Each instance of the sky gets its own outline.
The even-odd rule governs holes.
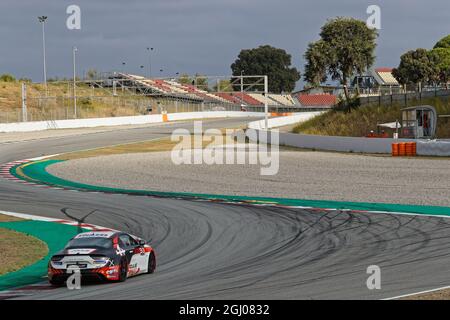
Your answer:
[[[309,42],[318,40],[320,29],[327,19],[339,16],[354,17],[365,21],[370,16],[366,12],[368,5],[378,5],[381,9],[381,28],[377,42],[376,67],[397,67],[400,55],[410,49],[431,48],[441,38],[450,34],[450,0],[385,0],[381,1],[347,0],[144,0],[0,0],[0,73],[10,73],[19,78],[26,77],[38,82],[42,81],[42,30],[37,17],[43,15],[49,16],[46,23],[47,77],[70,77],[72,73],[72,47],[77,46],[77,73],[82,74],[90,68],[105,72],[122,70],[131,73],[148,75],[149,57],[146,47],[153,47],[151,62],[153,76],[170,77],[178,73],[198,73],[214,76],[231,74],[230,66],[242,49],[254,48],[266,44],[285,49],[292,57],[292,64],[300,70],[304,69],[303,55]],[[69,5],[78,5],[81,10],[81,30],[69,30],[65,24],[69,16],[65,11]]]

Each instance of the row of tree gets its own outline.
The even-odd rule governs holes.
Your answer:
[[[365,22],[352,18],[340,17],[327,21],[321,29],[319,40],[309,44],[304,56],[306,63],[303,77],[309,86],[317,86],[331,78],[332,81],[337,81],[343,86],[346,99],[350,99],[348,88],[350,78],[356,74],[363,74],[374,64],[375,60],[376,39],[378,35],[377,31],[368,27]],[[269,75],[269,90],[276,93],[285,92],[291,92],[300,78],[300,72],[295,68],[291,66],[291,56],[284,50],[265,45],[258,48],[241,51],[237,59],[231,66],[233,76],[248,75]],[[444,84],[448,87],[450,79],[450,35],[438,41],[432,50],[418,49],[409,51],[401,56],[398,68],[394,69],[393,74],[400,84]],[[237,85],[233,89],[238,90]]]
[[[400,59],[400,65],[392,71],[394,76],[402,85],[413,84],[433,84],[431,85],[444,84],[448,89],[448,83],[450,80],[450,35],[438,41],[432,50],[428,50],[421,48],[415,50],[411,50],[402,55]]]
[[[346,97],[349,97],[347,86],[352,75],[360,74],[369,68],[375,61],[374,53],[376,45],[375,41],[377,36],[376,30],[368,28],[365,22],[351,18],[337,18],[328,21],[321,29],[320,38],[317,42],[310,43],[304,56],[306,60],[304,79],[311,86],[316,86],[323,82],[327,81],[328,77],[341,83],[344,87]],[[284,92],[291,92],[295,87],[296,82],[301,78],[300,72],[295,68],[291,66],[291,56],[284,50],[267,46],[262,46],[258,48],[241,51],[237,59],[231,66],[233,76],[246,75],[269,75],[269,91],[277,93]]]

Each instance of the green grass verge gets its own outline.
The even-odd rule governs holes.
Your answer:
[[[0,222],[0,228],[15,231],[38,239],[46,244],[48,248],[47,254],[36,262],[17,271],[8,273],[0,276],[0,291],[35,283],[46,279],[47,267],[48,261],[52,255],[63,248],[68,241],[78,233],[78,227],[50,222],[38,221],[32,221],[28,220],[26,221]]]
[[[48,251],[47,245],[39,239],[16,231],[0,228],[0,276],[12,272],[19,270],[38,261],[47,255]]]

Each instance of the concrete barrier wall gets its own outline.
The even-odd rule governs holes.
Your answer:
[[[255,118],[256,117],[264,117],[264,113],[256,112],[229,111],[208,111],[204,112],[196,112],[178,113],[174,113],[168,114],[168,120],[171,121],[187,120],[194,119],[222,118],[227,118],[234,117],[238,118],[243,117]]]
[[[417,144],[417,154],[421,155],[434,156],[450,156],[450,141],[440,140],[432,140],[430,141],[418,141]]]
[[[63,129],[82,128],[107,126],[130,125],[148,124],[155,123],[160,123],[164,122],[163,115],[159,114],[155,115],[132,116],[124,117],[115,117],[103,118],[81,119],[48,121],[24,122],[0,124],[0,132],[26,132],[39,131],[51,129]],[[241,117],[263,117],[264,113],[232,111],[211,111],[209,112],[175,113],[171,114],[167,114],[167,121],[214,118]]]
[[[406,142],[409,140],[401,140],[403,139],[396,140],[387,138],[370,138],[348,137],[324,136],[310,135],[287,133],[280,133],[280,144],[295,147],[320,150],[345,152],[368,153],[391,154],[391,146],[393,142]]]
[[[407,142],[417,142],[417,155],[432,156],[450,156],[450,141],[442,140],[433,140],[427,141],[408,139],[376,138],[327,136],[312,135],[289,133],[279,133],[279,144],[282,145],[308,149],[344,152],[366,153],[379,154],[391,154],[392,150],[392,143]],[[269,119],[269,128],[291,124],[308,120],[318,114],[310,113],[306,114],[298,114],[281,118]],[[258,131],[263,131],[264,125],[264,121],[255,121],[249,123],[248,128],[254,129]],[[258,134],[259,141],[265,143],[271,143],[270,139],[270,135],[262,134]],[[250,140],[255,140],[253,135],[249,135]]]
[[[391,154],[392,150],[392,143],[407,142],[417,142],[417,155],[428,156],[450,156],[450,141],[441,141],[437,140],[425,141],[419,141],[407,139],[371,138],[324,136],[311,135],[288,133],[279,133],[279,144],[282,145],[308,149],[344,152],[366,153],[379,154]],[[264,135],[260,135],[260,142],[270,143],[270,135]]]
[[[282,117],[272,118],[268,120],[268,124],[269,128],[273,128],[278,127],[289,125],[306,121],[324,112],[303,112],[301,113],[295,113],[289,116]],[[248,124],[248,128],[257,129],[264,129],[265,125],[265,120],[261,120],[257,121],[253,121]]]

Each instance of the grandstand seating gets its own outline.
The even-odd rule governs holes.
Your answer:
[[[257,100],[263,104],[265,104],[266,100],[263,94],[255,93],[249,93],[248,95]],[[275,106],[279,105],[276,101],[272,100],[269,100],[267,101],[269,105],[273,105]]]
[[[188,99],[213,103],[242,104],[253,106],[262,106],[265,102],[265,98],[263,94],[259,93],[249,93],[233,92],[227,93],[223,92],[217,93],[213,93],[200,89],[193,85],[180,83],[173,79],[168,80],[164,79],[150,79],[140,76],[131,74],[119,73],[119,77],[133,82],[139,87],[147,89],[151,92],[175,98]],[[298,105],[290,95],[268,94],[268,104],[272,106],[293,106]]]
[[[281,105],[286,106],[293,106],[296,104],[290,95],[281,95],[269,94],[268,97],[272,100]]]
[[[215,93],[215,95],[230,103],[236,104],[240,104],[242,102],[237,98],[232,95],[233,94],[227,93]]]
[[[236,93],[232,93],[233,95],[239,99],[245,104],[253,106],[259,106],[263,105],[263,103],[257,100],[246,93],[243,93],[240,92]]]

